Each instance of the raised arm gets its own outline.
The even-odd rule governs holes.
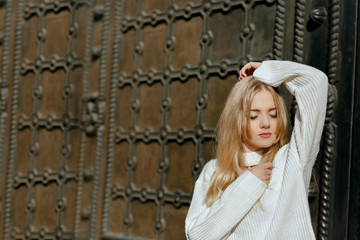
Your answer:
[[[259,68],[256,69],[253,74],[256,78],[266,83],[275,87],[284,82],[288,90],[295,96],[298,106],[295,118],[294,127],[289,145],[291,152],[296,152],[299,156],[299,164],[305,168],[312,168],[317,155],[325,118],[327,98],[328,84],[327,76],[318,69],[298,63],[286,61],[264,61]]]
[[[208,189],[212,173],[214,171],[216,162],[214,160],[205,165],[205,166],[197,181],[196,181],[193,198],[185,222],[185,226],[186,236],[188,240],[216,240],[223,239],[230,234],[232,230],[243,218],[256,203],[258,199],[262,196],[266,188],[266,184],[259,179],[249,171],[245,172],[236,180],[226,188],[220,199],[213,203],[212,207],[207,207],[204,200]]]

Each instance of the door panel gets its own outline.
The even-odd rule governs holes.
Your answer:
[[[274,59],[286,59],[311,64],[327,73],[331,83],[325,131],[310,190],[309,199],[314,228],[320,239],[329,239],[332,235],[331,217],[336,199],[332,190],[335,185],[336,167],[337,135],[335,112],[338,101],[337,67],[339,51],[336,47],[339,43],[339,5],[338,1],[270,0],[193,0],[163,0],[159,1],[141,0],[63,0],[19,0],[15,1],[0,1],[0,51],[1,58],[0,99],[0,170],[1,174],[0,195],[1,210],[0,235],[6,239],[185,239],[184,222],[191,200],[194,184],[204,164],[215,156],[215,128],[230,89],[236,81],[239,68],[247,62]],[[292,114],[296,109],[296,103],[285,89],[280,89]],[[324,5],[325,12],[315,10]]]

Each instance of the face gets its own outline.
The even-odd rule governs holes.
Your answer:
[[[249,124],[248,127],[248,134],[247,143],[245,146],[245,151],[248,152],[258,151],[262,149],[267,148],[274,144],[277,137],[277,110],[275,106],[273,96],[269,91],[265,89],[261,89],[255,96],[251,104]]]

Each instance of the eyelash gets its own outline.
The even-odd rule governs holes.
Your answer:
[[[250,116],[250,120],[254,120],[259,116]],[[277,114],[273,115],[270,115],[270,117],[275,118],[277,118]]]

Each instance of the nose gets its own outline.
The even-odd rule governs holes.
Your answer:
[[[260,124],[260,128],[262,129],[266,129],[270,128],[270,121],[268,117],[267,116],[263,116],[261,119]]]

